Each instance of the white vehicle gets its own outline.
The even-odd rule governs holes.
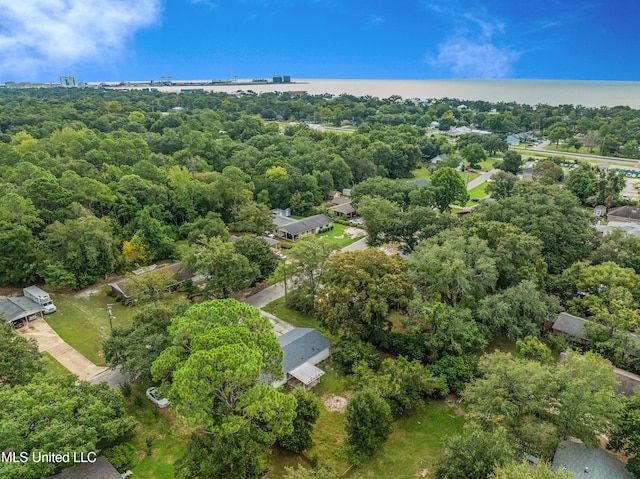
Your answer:
[[[171,404],[167,398],[161,398],[157,397],[156,392],[156,387],[152,387],[146,390],[146,394],[147,398],[159,408],[166,408]]]
[[[24,288],[23,291],[24,296],[34,302],[42,306],[45,314],[49,314],[55,312],[57,309],[50,297],[48,293],[36,286],[29,286],[31,287]]]

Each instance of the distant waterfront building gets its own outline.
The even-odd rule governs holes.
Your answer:
[[[74,87],[78,86],[76,84],[75,77],[71,76],[61,76],[60,79],[60,83],[62,87]]]

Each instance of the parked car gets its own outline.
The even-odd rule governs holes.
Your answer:
[[[157,397],[156,392],[157,388],[153,387],[147,389],[146,394],[147,398],[159,408],[163,408],[168,407],[170,403],[167,398],[161,398]]]
[[[16,329],[22,328],[24,326],[24,322],[21,320],[20,320],[13,323],[13,328]]]

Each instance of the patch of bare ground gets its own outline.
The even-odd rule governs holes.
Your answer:
[[[445,399],[445,403],[449,406],[454,408],[454,411],[457,416],[465,416],[466,412],[459,405],[459,404],[462,400],[463,399],[453,394],[451,394]]]
[[[367,234],[365,230],[360,228],[351,227],[347,227],[344,232],[344,234],[349,236],[353,238],[365,236]]]
[[[337,412],[344,413],[348,404],[348,400],[342,396],[333,395],[326,398],[322,401],[325,407],[329,412]]]
[[[389,256],[392,256],[398,254],[399,250],[399,244],[397,243],[389,243],[377,247],[379,249]]]

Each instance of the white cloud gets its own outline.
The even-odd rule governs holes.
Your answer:
[[[0,0],[0,71],[4,77],[10,74],[33,79],[40,72],[52,72],[67,73],[61,70],[83,62],[110,63],[120,58],[129,39],[138,30],[156,23],[159,19],[162,0]]]
[[[427,57],[427,61],[434,67],[448,68],[456,77],[469,78],[502,78],[508,76],[511,72],[512,64],[519,58],[519,53],[506,47],[499,47],[487,41],[473,41],[463,37],[452,37],[438,45],[438,56],[434,58]]]

